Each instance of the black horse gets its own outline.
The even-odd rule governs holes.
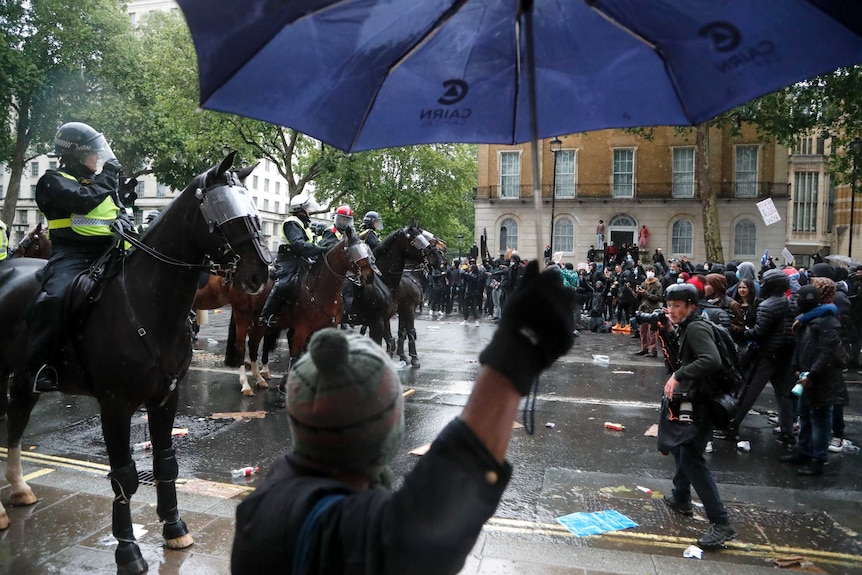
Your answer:
[[[413,302],[412,282],[406,283],[403,276],[405,269],[423,268],[428,265],[437,266],[445,259],[438,247],[444,245],[431,234],[421,229],[414,222],[389,234],[374,251],[375,262],[382,275],[371,285],[363,286],[356,294],[353,301],[354,323],[367,327],[370,337],[379,344],[385,340],[387,344],[387,351],[391,353],[395,352],[395,341],[391,334],[390,320],[397,311],[400,315],[402,291],[410,295]],[[411,362],[414,367],[419,367],[418,357],[415,352],[415,329],[413,329],[412,347],[413,353]],[[402,321],[399,315],[399,327]]]
[[[111,467],[110,478],[115,495],[112,514],[112,532],[119,542],[115,554],[119,574],[144,573],[148,567],[133,535],[130,499],[138,487],[138,477],[130,446],[130,419],[141,404],[146,405],[153,450],[153,473],[156,483],[158,517],[162,522],[166,548],[185,548],[194,543],[178,511],[175,485],[178,469],[171,433],[178,402],[178,387],[191,361],[192,339],[188,318],[201,270],[211,268],[229,276],[235,286],[256,292],[267,279],[269,253],[261,238],[260,219],[242,182],[254,167],[235,172],[229,170],[235,155],[230,153],[218,166],[196,177],[139,239],[123,234],[136,247],[101,270],[106,277],[101,284],[99,301],[69,317],[65,346],[57,362],[61,391],[92,396],[99,402],[102,428]],[[0,272],[0,392],[12,394],[8,410],[8,456],[6,476],[10,483],[12,505],[33,504],[37,499],[23,477],[21,463],[21,439],[32,410],[39,396],[31,392],[31,374],[23,360],[28,339],[27,310],[41,289],[35,274],[46,262],[22,257],[7,263]],[[0,528],[8,527],[8,516],[0,505]],[[74,299],[76,281],[66,299]],[[12,373],[11,389],[6,388]]]

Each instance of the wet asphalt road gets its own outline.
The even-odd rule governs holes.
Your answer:
[[[669,515],[657,498],[669,489],[673,463],[655,450],[655,439],[643,434],[657,420],[659,399],[666,376],[662,360],[633,356],[639,343],[623,334],[597,335],[585,331],[568,354],[541,378],[533,436],[516,429],[508,455],[516,474],[489,529],[554,541],[557,517],[574,512],[615,508],[648,529],[646,539],[626,535],[578,540],[582,545],[626,549],[667,544],[669,554],[679,555],[679,545],[674,538],[693,538],[705,527],[705,523],[686,524]],[[755,542],[748,552],[725,553],[723,561],[763,564],[769,548],[786,553],[825,550],[829,573],[860,573],[862,564],[845,558],[862,555],[862,455],[832,454],[825,476],[816,479],[798,477],[793,468],[777,461],[782,452],[765,415],[751,413],[743,424],[743,435],[753,445],[750,453],[738,452],[733,442],[716,441],[708,460],[743,541]],[[260,478],[233,479],[229,470],[251,464],[265,470],[290,443],[285,411],[273,406],[273,391],[261,390],[253,398],[240,395],[237,370],[222,366],[229,310],[218,310],[200,331],[192,367],[181,387],[180,408],[175,427],[189,429],[189,434],[176,439],[181,478],[254,486]],[[417,323],[419,355],[423,367],[401,369],[403,386],[416,392],[406,402],[406,435],[392,466],[399,478],[418,460],[407,452],[430,442],[445,424],[460,412],[478,369],[476,358],[493,333],[494,323],[483,319],[479,327],[460,325],[460,317],[431,318],[426,311]],[[107,464],[96,405],[92,399],[54,394],[43,397],[34,411],[24,440],[25,450]],[[851,405],[846,412],[848,437],[862,444],[862,387],[851,383]],[[213,413],[265,411],[265,417],[237,420],[212,418]],[[132,442],[148,440],[143,412],[132,423]],[[270,366],[274,373],[281,374],[287,355],[283,341]],[[151,469],[153,462],[146,451],[135,452],[138,470]],[[775,407],[769,387],[755,407],[764,411]],[[623,432],[605,430],[605,420],[625,425]],[[595,363],[593,354],[610,355],[608,365]]]

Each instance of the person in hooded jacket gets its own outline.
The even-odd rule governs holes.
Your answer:
[[[759,298],[761,297],[760,288],[755,267],[751,262],[740,262],[736,267],[736,275],[739,280],[749,279],[753,282],[755,289],[754,297]],[[737,284],[728,288],[727,294],[732,298],[736,298],[736,290],[738,283]]]
[[[708,303],[726,311],[729,316],[730,322],[730,335],[736,339],[741,338],[744,328],[742,310],[738,302],[729,297],[726,293],[726,279],[723,274],[713,273],[705,275],[705,297]]]
[[[655,276],[656,271],[654,266],[648,265],[646,269],[646,278],[642,284],[638,286],[638,293],[640,297],[640,303],[637,311],[640,314],[650,314],[660,307],[663,297],[663,291],[660,280]],[[655,325],[649,324],[641,324],[639,328],[641,344],[641,350],[634,355],[645,355],[649,357],[657,357],[657,349],[658,339]]]
[[[803,388],[798,400],[800,425],[799,441],[792,452],[779,458],[784,462],[802,465],[796,472],[804,476],[821,475],[826,464],[831,433],[833,404],[839,400],[842,388],[846,388],[843,379],[837,352],[841,347],[837,307],[832,304],[821,304],[821,294],[817,286],[811,285],[799,289],[797,300],[797,306],[802,314],[796,318],[796,344],[792,360],[792,367],[799,384]]]
[[[744,329],[743,338],[751,342],[755,348],[750,365],[745,373],[746,387],[741,391],[738,414],[731,423],[726,433],[716,432],[717,438],[735,438],[744,419],[768,382],[772,384],[778,409],[780,431],[776,440],[785,445],[796,444],[793,434],[794,406],[789,392],[793,385],[790,372],[790,363],[786,360],[792,355],[794,343],[790,329],[793,321],[793,315],[785,293],[789,287],[789,280],[783,270],[768,270],[764,275],[761,290],[766,299],[758,306],[754,327]]]

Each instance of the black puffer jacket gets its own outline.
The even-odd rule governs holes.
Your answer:
[[[754,327],[746,329],[743,336],[745,340],[752,341],[756,344],[759,355],[774,355],[792,350],[793,341],[790,329],[793,321],[793,317],[788,300],[784,295],[773,295],[761,302],[757,309]]]
[[[793,357],[792,365],[795,371],[808,372],[811,385],[804,390],[814,408],[837,404],[843,404],[842,399],[846,392],[846,386],[842,374],[842,366],[838,363],[836,352],[841,344],[839,332],[840,324],[835,315],[827,315],[812,320],[800,331]]]

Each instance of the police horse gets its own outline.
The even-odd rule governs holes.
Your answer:
[[[171,433],[178,402],[178,386],[190,365],[192,345],[188,316],[202,268],[229,275],[235,288],[257,292],[267,279],[269,253],[262,240],[259,216],[242,182],[251,170],[229,171],[235,155],[230,153],[220,164],[194,179],[138,240],[124,233],[123,238],[136,246],[128,254],[94,266],[103,277],[84,297],[76,293],[81,277],[71,287],[66,299],[85,302],[75,311],[67,311],[69,330],[58,366],[61,392],[94,396],[100,406],[102,430],[110,462],[110,480],[115,496],[112,512],[112,531],[118,542],[115,557],[119,574],[146,573],[148,566],[133,535],[130,499],[138,489],[138,477],[130,446],[130,419],[141,404],[146,405],[153,450],[153,474],[156,482],[157,514],[164,525],[162,534],[169,549],[182,549],[194,544],[188,528],[179,515],[175,485],[178,469]],[[38,396],[32,393],[32,375],[23,361],[27,339],[27,310],[41,289],[36,274],[45,261],[24,258],[10,261],[0,272],[0,384],[4,396],[12,373],[8,419],[8,457],[6,471],[12,505],[30,505],[38,500],[21,473],[21,438]],[[0,505],[0,528],[8,527],[9,517]]]
[[[47,230],[43,228],[40,221],[36,227],[23,237],[12,254],[12,258],[20,258],[24,257],[29,258],[49,259],[51,254],[51,242],[48,237]]]
[[[241,293],[233,289],[229,290],[229,299],[232,309],[231,328],[228,335],[225,364],[240,368],[241,392],[245,395],[255,395],[245,373],[244,362],[246,339],[253,379],[259,387],[269,387],[262,373],[269,373],[268,356],[273,350],[280,331],[287,328],[291,363],[300,357],[310,336],[320,329],[339,326],[343,313],[342,284],[348,276],[358,285],[368,284],[376,277],[371,251],[355,232],[352,227],[348,227],[339,241],[298,277],[292,296],[279,313],[276,329],[263,327],[256,323],[273,283],[271,279],[260,293],[252,295]],[[258,358],[260,344],[265,338],[262,357],[263,366],[259,369]],[[283,398],[279,397],[276,403],[281,407]]]

